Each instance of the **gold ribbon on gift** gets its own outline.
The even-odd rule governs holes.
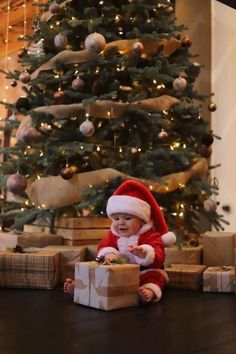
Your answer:
[[[69,180],[65,180],[60,176],[51,176],[33,180],[28,180],[26,192],[29,198],[35,205],[43,208],[56,207],[61,207],[73,204],[79,202],[82,198],[82,194],[86,191],[92,188],[102,188],[107,185],[108,181],[112,181],[119,177],[123,180],[131,179],[142,183],[152,190],[153,192],[162,193],[166,193],[174,191],[187,183],[192,178],[200,178],[207,175],[208,165],[206,159],[201,158],[187,171],[170,174],[162,177],[159,182],[152,180],[134,177],[123,173],[117,170],[110,168],[76,174]]]
[[[105,47],[104,51],[108,50],[114,47],[117,48],[120,53],[128,56],[133,53],[133,44],[140,41],[143,45],[142,58],[150,58],[154,54],[155,54],[160,47],[163,46],[163,50],[166,55],[170,55],[174,53],[181,45],[181,41],[175,38],[170,38],[159,41],[152,39],[133,39],[121,40],[110,42]],[[102,54],[98,54],[88,50],[89,49],[83,49],[85,50],[77,51],[65,50],[60,52],[46,62],[31,74],[31,80],[35,80],[41,71],[45,71],[52,70],[56,68],[56,64],[59,62],[65,65],[76,64],[82,64],[88,62],[93,58]]]

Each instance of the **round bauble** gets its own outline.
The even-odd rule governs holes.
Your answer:
[[[88,119],[85,119],[87,120],[83,122],[79,127],[80,132],[85,136],[92,136],[94,134],[95,130],[94,124]]]
[[[212,112],[216,111],[217,107],[217,105],[216,104],[212,102],[212,104],[211,102],[208,106],[208,110],[211,112]]]
[[[87,36],[87,37],[85,40],[85,48],[91,51],[91,52],[98,53],[102,52],[105,48],[106,44],[106,41],[103,35],[95,32]]]
[[[176,78],[173,82],[173,84],[172,84],[174,89],[177,91],[183,91],[185,90],[187,86],[187,82],[185,78],[181,77]]]
[[[168,132],[163,129],[161,129],[160,133],[159,131],[158,137],[160,140],[164,140],[168,138],[169,134],[168,136]]]
[[[78,170],[76,166],[67,166],[61,170],[60,174],[63,179],[67,180],[71,179]]]
[[[74,91],[78,91],[80,90],[84,87],[84,83],[85,84],[83,80],[79,78],[77,78],[73,80],[71,86],[72,84],[72,88]]]
[[[31,109],[31,105],[27,97],[20,97],[16,102],[15,107],[16,105],[16,109],[20,112],[23,110],[26,110],[27,111]]]
[[[144,45],[140,42],[136,42],[132,45],[132,49],[134,53],[141,55],[143,51],[144,47]]]
[[[61,9],[60,5],[55,2],[54,1],[51,5],[50,3],[49,10],[52,14],[59,14],[61,10]]]
[[[199,152],[202,157],[206,158],[210,158],[210,157],[212,154],[212,146],[207,146],[203,145],[199,147]]]
[[[181,42],[182,46],[185,47],[189,47],[193,44],[192,43],[191,39],[187,36],[183,38]]]
[[[214,140],[213,136],[211,135],[213,134],[208,133],[204,133],[201,138],[201,143],[205,145],[205,146],[209,146],[213,144]]]
[[[25,191],[25,190],[27,186],[27,181],[25,177],[21,174],[19,173],[15,173],[17,174],[13,174],[8,177],[7,180],[6,187],[7,185],[7,190],[15,194],[19,194]]]
[[[40,134],[36,129],[35,127],[31,126],[27,127],[26,127],[21,130],[19,135],[18,138],[18,139],[27,143],[30,143],[36,139],[40,136]]]
[[[66,48],[68,41],[66,36],[60,33],[54,37],[54,44],[57,48],[62,49]]]
[[[92,91],[92,94],[97,96],[103,94],[105,91],[105,86],[104,82],[100,79],[97,80],[93,82],[95,83],[93,83],[91,91]]]
[[[14,79],[13,79],[10,84],[12,87],[16,87],[17,85],[17,81]]]
[[[27,72],[22,72],[19,76],[19,80],[23,83],[25,84],[30,82],[31,78],[31,75]]]
[[[59,90],[55,92],[53,96],[56,102],[60,103],[63,102],[65,95],[64,91],[60,90]]]
[[[208,199],[203,202],[204,210],[207,212],[215,212],[217,208],[217,204],[214,200],[210,199]]]

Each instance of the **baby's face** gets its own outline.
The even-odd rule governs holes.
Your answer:
[[[112,215],[112,224],[115,231],[122,237],[128,237],[136,234],[144,223],[141,219],[135,216],[125,213],[116,213]]]

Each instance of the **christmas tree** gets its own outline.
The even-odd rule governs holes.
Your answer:
[[[218,186],[210,180],[209,163],[214,137],[208,123],[201,114],[203,101],[211,95],[201,94],[193,88],[202,66],[193,60],[195,56],[190,53],[191,39],[187,36],[185,27],[176,24],[173,4],[167,0],[58,0],[40,4],[41,13],[34,21],[33,35],[28,37],[29,45],[18,54],[22,71],[6,72],[7,78],[24,84],[25,96],[12,103],[7,104],[14,114],[7,121],[5,129],[17,128],[15,145],[2,149],[7,159],[2,165],[1,188],[17,196],[13,201],[3,200],[1,218],[14,220],[13,228],[23,229],[23,224],[45,219],[52,225],[55,219],[64,215],[83,216],[93,215],[98,216],[105,215],[106,200],[121,182],[128,178],[140,181],[150,188],[162,208],[170,229],[181,236],[191,232],[199,233],[199,219],[205,218],[218,230],[223,228],[224,219],[217,211],[216,195]],[[216,107],[212,102],[208,109],[213,111]],[[24,119],[19,123],[18,114],[24,115]]]

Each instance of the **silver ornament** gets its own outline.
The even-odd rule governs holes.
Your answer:
[[[207,212],[215,212],[217,208],[217,205],[215,201],[211,199],[207,199],[203,202],[204,210]]]
[[[19,75],[19,79],[22,83],[26,84],[26,83],[30,82],[31,78],[31,75],[27,72],[23,72]]]
[[[79,127],[80,132],[85,136],[92,136],[94,134],[95,128],[93,123],[88,119],[85,119],[87,120],[83,122]]]
[[[144,45],[140,42],[135,42],[132,46],[133,53],[134,51],[135,53],[140,55],[143,51],[144,47]]]
[[[75,91],[77,91],[83,88],[84,84],[84,81],[82,79],[78,78],[77,78],[73,80],[72,83],[72,89]]]
[[[57,48],[64,49],[67,45],[68,42],[67,37],[60,33],[54,37],[54,43]]]
[[[61,8],[59,4],[55,2],[53,3],[49,6],[49,11],[53,14],[59,14],[61,10]]]
[[[85,48],[95,53],[99,53],[103,51],[104,50],[106,45],[106,41],[103,35],[95,32],[87,36],[85,40]]]

